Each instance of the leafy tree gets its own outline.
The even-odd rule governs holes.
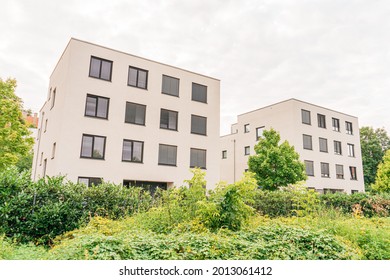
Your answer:
[[[362,127],[360,130],[360,138],[361,144],[362,156],[364,175],[364,180],[366,189],[375,182],[378,164],[381,162],[383,157],[385,153],[390,147],[390,139],[385,129],[375,129],[375,130],[371,127]]]
[[[305,172],[305,166],[299,159],[299,155],[290,144],[286,141],[279,145],[280,139],[279,133],[273,129],[263,131],[263,136],[255,146],[256,155],[250,156],[248,161],[249,171],[256,173],[255,177],[259,186],[260,186],[264,189],[275,190],[279,187],[305,180],[307,179]]]
[[[20,158],[27,156],[31,150],[33,142],[33,138],[30,137],[30,132],[22,116],[22,102],[20,98],[15,95],[16,80],[12,79],[8,79],[4,82],[0,77],[0,171],[10,165],[16,164]]]
[[[378,166],[375,184],[372,185],[372,190],[380,193],[385,192],[390,193],[390,150],[387,150],[387,151],[384,156],[383,161]]]

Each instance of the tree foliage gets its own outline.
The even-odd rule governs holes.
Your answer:
[[[8,166],[15,164],[22,158],[28,155],[32,148],[33,140],[30,136],[30,132],[22,116],[22,102],[20,98],[15,95],[16,81],[13,79],[8,79],[4,82],[0,77],[0,170],[4,169]]]
[[[378,164],[381,162],[383,157],[385,153],[390,147],[390,139],[385,129],[375,129],[375,130],[371,127],[362,127],[360,130],[360,136],[362,156],[364,176],[364,180],[366,188],[375,182]]]
[[[384,156],[383,161],[378,166],[375,184],[372,185],[372,190],[376,192],[382,193],[383,192],[390,193],[390,150],[387,150],[387,151]]]
[[[273,129],[263,131],[263,136],[255,146],[256,155],[250,156],[248,161],[249,171],[253,172],[258,183],[258,185],[264,189],[275,190],[279,187],[286,186],[301,181],[306,180],[305,167],[303,163],[299,159],[299,155],[290,144],[286,141],[279,145],[280,139],[280,134]]]

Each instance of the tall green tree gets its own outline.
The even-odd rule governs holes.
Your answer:
[[[8,79],[4,82],[0,77],[0,170],[2,170],[9,166],[17,163],[22,158],[28,155],[31,150],[33,142],[33,138],[30,137],[30,132],[22,116],[22,100],[15,94],[16,80],[12,79]]]
[[[390,147],[390,139],[385,129],[381,128],[375,129],[371,127],[362,127],[360,130],[360,139],[361,145],[363,166],[364,176],[364,180],[366,189],[369,189],[369,186],[375,182],[378,164],[381,162],[385,153]]]
[[[372,186],[372,190],[375,192],[383,193],[382,192],[390,193],[390,150],[387,150],[383,158],[383,162],[381,162],[378,166],[375,183]]]
[[[280,136],[278,132],[273,129],[263,131],[263,136],[255,146],[256,155],[250,156],[248,161],[249,171],[255,173],[255,177],[259,186],[264,189],[275,190],[279,187],[286,186],[297,182],[306,180],[307,178],[305,171],[305,166],[299,159],[299,155],[291,145],[286,141],[280,144]]]

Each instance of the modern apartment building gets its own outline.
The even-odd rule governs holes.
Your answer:
[[[46,175],[66,175],[69,180],[82,182],[88,185],[103,180],[126,185],[145,185],[165,187],[180,186],[184,180],[191,178],[190,168],[197,167],[205,169],[209,189],[219,181],[219,139],[220,107],[220,81],[210,77],[75,39],[71,39],[51,75],[47,99],[40,112],[39,132],[35,149],[32,175],[35,180]]]
[[[247,170],[248,156],[254,154],[254,148],[263,130],[272,128],[280,133],[282,141],[287,140],[295,149],[299,153],[301,161],[305,163],[307,176],[308,174],[307,186],[320,192],[333,191],[344,191],[348,193],[364,191],[364,187],[362,163],[358,119],[352,116],[294,99],[291,99],[240,115],[237,122],[231,126],[231,134],[220,137],[221,180],[231,183],[240,179],[243,172]]]

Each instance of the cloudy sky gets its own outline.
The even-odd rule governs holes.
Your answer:
[[[14,77],[18,82],[17,94],[24,100],[25,107],[36,111],[40,109],[47,95],[50,74],[71,37],[87,41],[217,78],[221,80],[221,134],[226,134],[238,114],[290,98],[299,99],[359,117],[360,126],[383,127],[390,132],[390,1],[386,0],[183,0],[114,0],[107,1],[88,0],[0,0],[1,7],[0,18],[1,33],[0,46],[0,78]]]

